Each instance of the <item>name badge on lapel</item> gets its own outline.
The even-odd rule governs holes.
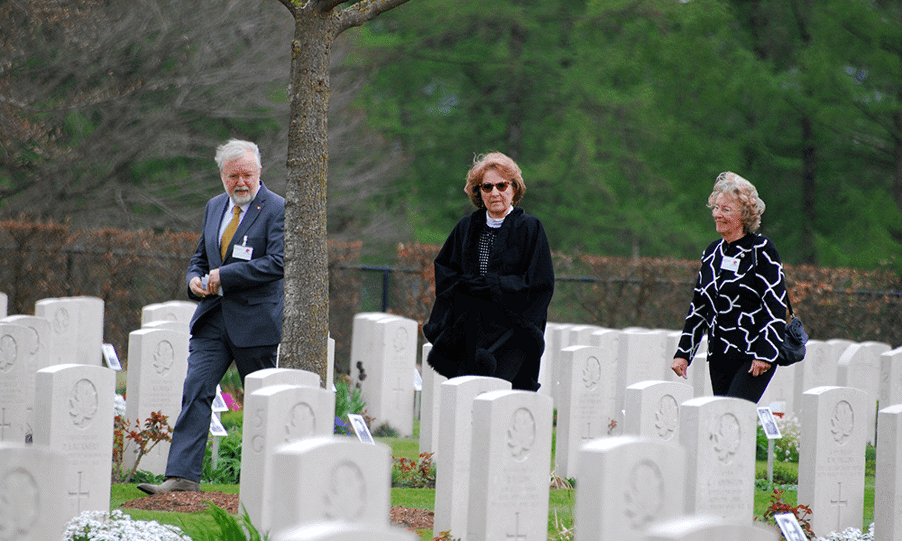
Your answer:
[[[721,269],[731,271],[735,273],[739,268],[740,259],[738,258],[724,256],[721,265]]]
[[[253,248],[246,245],[247,240],[247,236],[245,236],[242,245],[234,245],[233,250],[232,257],[238,259],[249,261],[252,258]]]

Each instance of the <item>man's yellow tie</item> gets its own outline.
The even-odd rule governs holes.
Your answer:
[[[221,256],[223,260],[225,259],[227,248],[232,239],[239,224],[239,219],[241,211],[241,207],[236,205],[233,209],[233,216],[230,222],[227,226],[223,234],[221,242]]]

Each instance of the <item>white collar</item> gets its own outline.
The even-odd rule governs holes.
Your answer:
[[[504,217],[496,219],[489,216],[488,211],[486,214],[486,225],[491,228],[496,229],[501,227],[506,216],[513,210],[513,206],[509,206],[509,207]]]

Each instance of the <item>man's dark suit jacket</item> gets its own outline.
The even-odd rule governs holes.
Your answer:
[[[220,257],[219,231],[224,213],[229,203],[229,196],[224,193],[210,200],[206,205],[203,230],[196,252],[191,259],[187,275],[187,284],[195,277],[203,277],[212,269],[220,268],[223,296],[211,295],[201,299],[188,290],[189,297],[200,302],[190,323],[190,329],[194,334],[195,325],[217,305],[221,305],[224,323],[230,340],[238,347],[253,347],[279,344],[281,338],[283,303],[284,198],[266,189],[261,181],[260,188],[227,248],[225,260]],[[246,236],[246,246],[253,248],[252,258],[248,261],[233,257],[233,245],[244,245]]]

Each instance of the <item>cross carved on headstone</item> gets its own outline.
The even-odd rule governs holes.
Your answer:
[[[75,492],[71,491],[68,492],[69,496],[75,497],[77,502],[77,508],[79,515],[82,511],[81,506],[82,496],[86,497],[90,497],[90,491],[82,491],[82,474],[85,472],[79,471],[78,474],[78,487]]]
[[[591,420],[587,421],[586,420],[585,429],[582,436],[583,441],[584,440],[588,440],[593,439],[592,435],[591,434],[591,428],[592,424]]]
[[[840,480],[838,483],[838,495],[836,500],[831,499],[829,502],[837,507],[837,531],[839,531],[840,526],[842,519],[842,514],[841,507],[848,505],[848,499],[842,499],[841,493],[842,491],[842,483]]]
[[[0,409],[0,425],[0,441],[4,441],[5,431],[6,428],[11,428],[11,423],[6,420],[6,407]]]
[[[525,534],[519,533],[519,511],[515,515],[515,532],[512,534],[507,534],[507,539],[514,541],[526,541],[527,538]]]

